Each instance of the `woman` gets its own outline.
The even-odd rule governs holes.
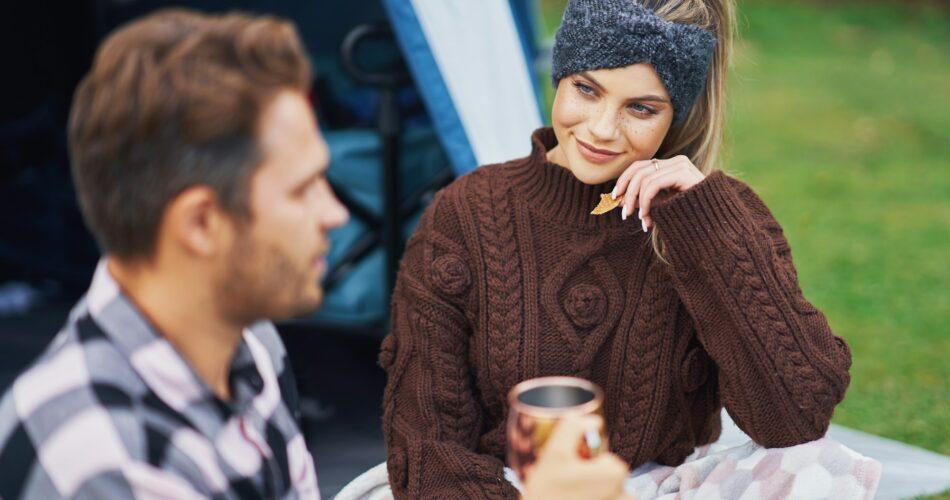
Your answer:
[[[556,91],[552,112],[553,127],[534,132],[531,155],[504,164],[484,166],[454,182],[436,197],[407,247],[393,300],[392,331],[383,344],[380,360],[389,377],[383,408],[390,482],[396,497],[513,497],[518,493],[503,477],[507,391],[520,380],[547,375],[574,375],[592,380],[605,390],[605,417],[611,449],[634,468],[650,462],[678,466],[700,446],[718,439],[722,405],[760,448],[788,447],[821,439],[849,383],[850,352],[844,341],[833,335],[823,315],[801,296],[788,245],[776,220],[749,187],[716,169],[723,128],[723,102],[734,22],[733,0],[570,0],[555,41],[552,70]],[[605,192],[621,202],[621,208],[602,215],[591,214]]]

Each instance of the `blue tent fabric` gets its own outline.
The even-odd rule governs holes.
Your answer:
[[[538,27],[536,21],[538,14],[536,0],[509,0],[509,4],[517,27],[519,32],[527,60],[533,60],[538,52]]]
[[[405,57],[437,131],[442,145],[446,151],[455,171],[460,175],[475,168],[477,164],[474,153],[446,85],[412,5],[408,0],[383,0],[383,5],[387,11],[396,37]]]
[[[526,60],[533,71],[540,50],[539,37],[540,29],[536,21],[539,17],[538,5],[536,0],[508,0],[518,30]],[[541,86],[547,84],[547,79],[542,80],[536,77],[533,81],[540,114],[544,115]]]

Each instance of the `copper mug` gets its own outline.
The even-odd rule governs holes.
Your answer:
[[[513,387],[508,395],[509,409],[507,425],[507,462],[523,483],[526,475],[537,459],[538,454],[559,420],[568,415],[597,415],[602,417],[603,392],[596,384],[580,378],[563,376],[530,379],[522,382]],[[607,450],[607,438],[605,429],[601,427],[598,432],[587,433],[578,445],[578,454],[584,458],[590,458]]]

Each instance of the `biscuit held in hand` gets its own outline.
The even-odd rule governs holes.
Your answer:
[[[607,213],[619,206],[623,200],[622,198],[613,199],[610,193],[600,195],[601,198],[599,204],[595,207],[591,213],[593,215],[599,215]]]

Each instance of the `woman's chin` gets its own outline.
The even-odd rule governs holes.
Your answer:
[[[620,174],[614,175],[614,169],[604,165],[591,165],[584,162],[572,162],[571,166],[571,170],[575,177],[583,183],[590,185],[596,185],[608,182],[616,179]]]

